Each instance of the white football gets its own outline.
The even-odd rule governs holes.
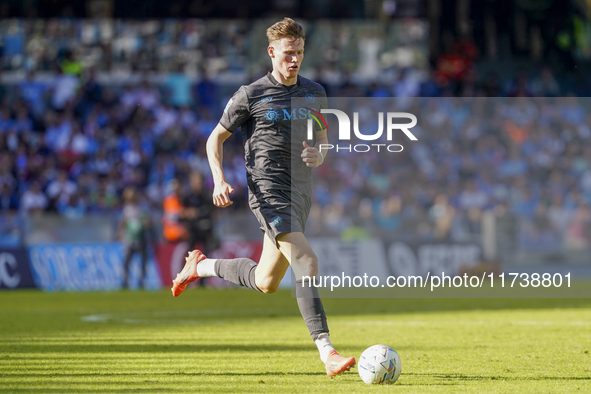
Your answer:
[[[397,380],[401,372],[401,361],[397,352],[388,346],[382,345],[375,345],[368,348],[361,354],[358,365],[358,371],[361,378],[366,384],[392,384]]]

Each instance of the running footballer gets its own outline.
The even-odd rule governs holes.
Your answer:
[[[220,120],[207,141],[207,153],[215,185],[213,195],[214,205],[224,208],[232,204],[230,196],[234,191],[225,178],[222,165],[223,143],[240,127],[244,143],[250,208],[258,220],[265,235],[262,255],[258,263],[246,258],[226,259],[207,259],[198,249],[190,252],[185,266],[173,282],[172,293],[178,297],[189,283],[203,277],[215,276],[254,290],[266,293],[275,293],[290,264],[295,275],[296,296],[299,309],[325,365],[327,375],[331,377],[342,373],[355,365],[355,359],[340,356],[331,345],[325,312],[316,287],[303,286],[302,277],[318,276],[318,259],[304,235],[305,226],[310,209],[312,193],[311,170],[324,162],[326,152],[315,148],[327,143],[326,130],[317,131],[310,147],[304,135],[292,129],[292,117],[291,98],[307,98],[311,108],[317,110],[326,105],[326,93],[320,85],[298,75],[304,55],[305,34],[302,27],[291,19],[285,18],[267,29],[268,51],[273,67],[270,73],[249,85],[241,87],[229,101]],[[297,154],[297,160],[291,160]]]

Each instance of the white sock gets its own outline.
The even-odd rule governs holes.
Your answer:
[[[197,274],[201,277],[217,277],[217,275],[215,271],[215,263],[218,259],[212,259],[206,258],[198,263],[197,266]]]
[[[330,352],[335,350],[330,340],[329,335],[328,333],[322,333],[315,341],[316,344],[318,348],[320,355],[320,357],[323,363],[326,363],[328,357]]]

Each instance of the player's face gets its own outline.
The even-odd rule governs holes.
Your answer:
[[[297,77],[300,67],[300,65],[304,57],[304,40],[300,38],[296,39],[286,37],[272,43],[269,47],[269,55],[272,57],[273,69],[278,71],[285,79],[291,79]]]

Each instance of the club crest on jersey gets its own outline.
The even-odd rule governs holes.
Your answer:
[[[316,100],[315,96],[312,94],[306,94],[305,97],[305,99],[307,102],[314,103]]]
[[[273,97],[263,97],[265,98],[261,98],[261,102],[268,102],[272,101]]]
[[[272,226],[277,227],[281,225],[283,221],[281,217],[279,216],[275,216],[269,224]]]
[[[274,109],[270,108],[272,109],[268,109],[265,115],[265,118],[273,123],[274,123],[279,120],[280,114],[279,112]]]

